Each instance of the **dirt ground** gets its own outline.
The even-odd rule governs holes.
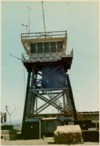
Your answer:
[[[57,146],[62,145],[60,144],[54,144],[54,140],[53,137],[47,137],[49,138],[40,139],[32,140],[34,139],[28,140],[5,140],[1,139],[1,145],[51,145],[54,146],[52,145]],[[99,145],[99,143],[93,142],[86,142],[82,144],[73,144],[73,146],[78,145],[76,146],[80,146],[83,145],[81,146],[87,145],[91,145],[96,146],[94,145]],[[61,146],[66,146],[66,144],[61,144],[63,145]],[[72,146],[71,144],[70,146]]]

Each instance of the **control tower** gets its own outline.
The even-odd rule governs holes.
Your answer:
[[[21,40],[24,48],[26,52],[25,54],[22,54],[22,61],[28,73],[26,92],[26,96],[25,100],[23,117],[22,128],[22,136],[25,138],[40,138],[44,135],[52,135],[54,131],[57,127],[58,125],[62,125],[67,124],[68,119],[72,118],[72,119],[76,120],[77,118],[76,110],[73,97],[69,76],[67,71],[71,68],[72,61],[73,57],[73,50],[68,54],[66,54],[67,50],[67,32],[65,31],[53,31],[51,32],[22,33],[21,36]],[[55,109],[51,112],[50,113],[51,108],[52,107]]]

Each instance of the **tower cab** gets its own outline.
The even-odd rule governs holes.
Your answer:
[[[66,56],[67,37],[67,32],[65,31],[51,31],[53,32],[49,32],[43,33],[45,32],[28,33],[22,33],[21,36],[21,40],[23,45],[26,52],[26,53],[22,54],[22,59],[24,59],[24,61],[28,61],[35,62],[39,61],[41,62],[54,61],[61,60],[61,58]]]

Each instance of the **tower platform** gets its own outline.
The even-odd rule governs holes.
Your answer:
[[[51,31],[53,32],[49,32],[43,33],[45,32],[28,33],[22,33],[21,36],[21,40],[23,45],[26,52],[27,53],[22,54],[22,58],[24,66],[26,67],[27,71],[32,71],[32,68],[35,66],[39,67],[46,66],[51,66],[52,64],[56,66],[57,65],[62,63],[64,67],[65,70],[70,69],[71,67],[73,56],[73,50],[68,54],[66,55],[67,50],[66,45],[67,47],[67,32],[65,31]]]

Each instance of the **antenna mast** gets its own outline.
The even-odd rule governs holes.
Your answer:
[[[30,33],[30,15],[31,7],[28,7],[28,33]]]
[[[42,5],[42,9],[43,19],[44,31],[46,34],[46,28],[45,21],[44,10],[43,1],[41,3]]]

